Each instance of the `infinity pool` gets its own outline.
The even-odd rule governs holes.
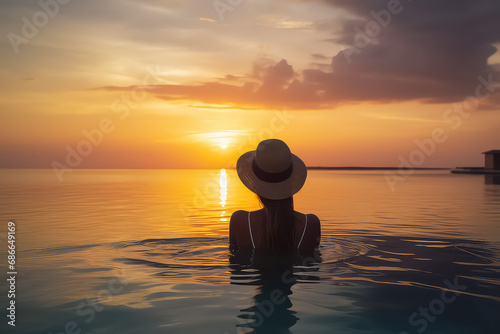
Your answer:
[[[439,171],[417,172],[391,191],[382,172],[310,171],[305,187],[295,198],[296,210],[318,215],[322,221],[323,238],[318,250],[307,253],[267,254],[246,250],[230,252],[227,243],[229,217],[235,209],[258,210],[257,198],[240,184],[234,170],[75,170],[61,184],[50,170],[3,170],[0,175],[1,187],[0,216],[3,222],[1,257],[6,258],[7,221],[15,221],[17,247],[16,328],[8,327],[5,318],[1,326],[13,333],[383,333],[498,333],[500,308],[500,187],[480,176],[454,175]],[[6,307],[8,302],[3,291],[1,302]]]

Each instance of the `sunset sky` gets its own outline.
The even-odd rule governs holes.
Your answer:
[[[58,0],[0,0],[1,47],[0,52],[0,120],[0,168],[54,168],[54,163],[71,168],[222,168],[231,166],[241,153],[255,148],[260,140],[271,137],[283,139],[309,166],[398,166],[402,159],[418,161],[415,167],[482,166],[482,151],[500,148],[500,52],[500,2],[496,0],[463,1],[459,0],[324,0],[203,0]]]

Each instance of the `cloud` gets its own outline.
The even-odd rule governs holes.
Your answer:
[[[336,41],[348,47],[333,58],[331,73],[325,74],[327,84],[333,88],[339,88],[335,83],[343,82],[343,93],[354,99],[393,99],[397,100],[418,99],[429,99],[435,102],[446,102],[459,100],[473,93],[479,75],[485,76],[498,70],[488,64],[488,58],[496,52],[494,44],[500,41],[500,2],[493,0],[465,1],[449,0],[435,0],[401,1],[392,14],[387,6],[400,1],[380,0],[367,1],[355,0],[330,0],[326,3],[348,10],[356,17],[343,20],[342,29],[336,36]],[[371,44],[365,47],[360,47],[363,36],[370,38]]]
[[[196,85],[168,85],[156,86],[151,89],[159,98],[167,100],[188,100],[211,104],[233,106],[238,105],[257,108],[268,107],[286,107],[292,109],[314,109],[331,108],[340,103],[407,101],[414,100],[431,103],[444,103],[457,102],[474,93],[480,75],[486,78],[492,73],[495,81],[499,81],[498,65],[488,64],[488,59],[497,51],[494,45],[500,41],[500,2],[493,0],[463,1],[455,0],[421,0],[417,1],[375,0],[327,0],[333,10],[341,10],[349,12],[336,25],[320,23],[316,29],[334,29],[333,41],[346,47],[332,58],[329,68],[312,64],[312,68],[296,72],[286,59],[275,62],[265,58],[256,62],[251,73],[245,77],[228,74],[225,78]],[[310,52],[315,60],[324,60],[324,56],[318,53]],[[126,87],[104,87],[109,90],[131,89]]]
[[[208,18],[200,18],[200,20],[205,21],[214,22],[218,22],[216,20]]]
[[[217,105],[222,109],[233,106],[241,107],[245,109],[270,108],[280,108],[290,105],[296,108],[315,108],[316,102],[311,102],[311,98],[301,98],[300,92],[294,90],[305,85],[295,78],[296,74],[291,65],[284,59],[274,64],[269,59],[262,59],[254,64],[252,73],[243,78],[229,75],[222,79],[227,82],[226,78],[240,83],[229,84],[218,82],[206,82],[196,85],[157,85],[148,87],[149,91],[161,99],[171,101],[197,101],[211,105]],[[125,87],[109,86],[95,89],[113,91],[126,91],[140,88],[135,86]]]

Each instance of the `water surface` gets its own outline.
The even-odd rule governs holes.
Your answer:
[[[323,239],[318,251],[306,254],[263,254],[247,251],[229,252],[227,241],[229,216],[237,209],[254,210],[259,208],[257,198],[239,183],[234,170],[75,170],[60,183],[51,170],[1,170],[0,175],[1,186],[0,217],[4,223],[13,219],[17,224],[18,270],[18,313],[16,333],[51,333],[68,332],[67,327],[86,333],[420,333],[498,333],[500,308],[500,187],[477,175],[453,175],[443,171],[417,172],[391,191],[382,172],[330,171],[310,171],[306,185],[294,199],[297,210],[318,215],[322,222]],[[1,257],[5,259],[6,243],[2,242]],[[3,291],[1,303],[7,305]]]

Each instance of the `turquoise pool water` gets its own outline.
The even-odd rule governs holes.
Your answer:
[[[227,219],[235,209],[256,210],[258,206],[256,198],[239,184],[233,170],[140,170],[75,171],[61,184],[50,171],[1,171],[2,191],[0,209],[2,222],[1,257],[5,269],[7,221],[15,220],[17,232],[16,328],[8,327],[6,317],[0,326],[5,333],[276,333],[498,333],[500,308],[500,187],[480,176],[452,175],[445,172],[418,172],[391,192],[382,172],[310,172],[307,184],[295,200],[297,210],[316,213],[323,221],[323,239],[318,250],[305,254],[263,254],[251,251],[230,252],[227,246]],[[2,307],[7,305],[6,291],[2,291]]]

